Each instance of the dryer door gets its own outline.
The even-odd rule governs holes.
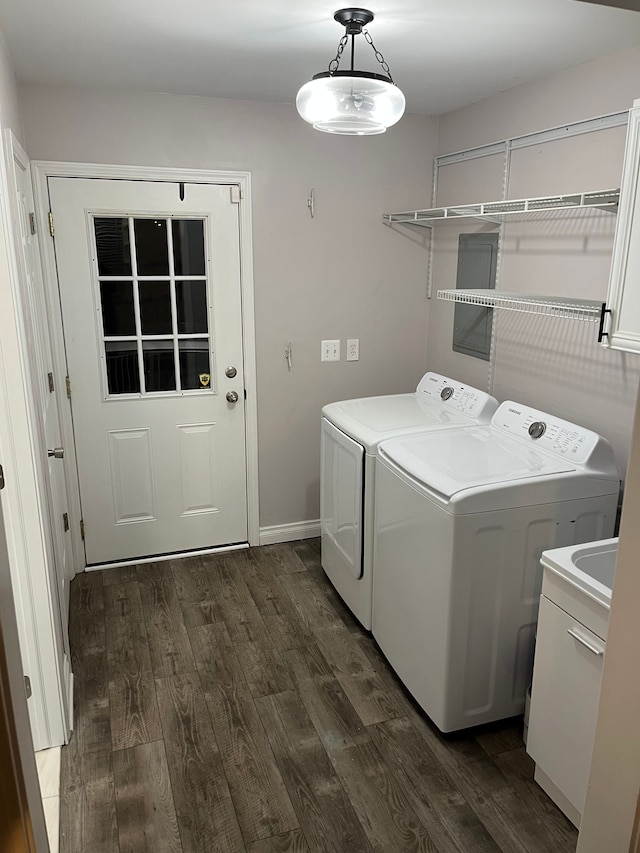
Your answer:
[[[364,470],[364,447],[323,418],[322,423],[321,468],[321,517],[322,563],[325,570],[343,572],[357,579],[361,577],[363,569],[362,556]]]

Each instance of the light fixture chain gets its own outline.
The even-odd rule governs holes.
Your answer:
[[[389,80],[393,83],[389,67],[383,56],[380,51],[378,51],[367,29],[363,29],[363,33],[366,41],[370,44],[374,52],[375,57],[386,73],[389,78]]]
[[[342,54],[346,45],[348,41],[348,37],[346,33],[340,40],[337,50],[336,56],[329,64],[328,69],[330,74],[335,73],[338,69]]]

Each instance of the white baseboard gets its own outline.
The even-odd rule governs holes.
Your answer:
[[[260,528],[260,534],[259,545],[265,545],[274,544],[292,541],[300,539],[312,538],[320,536],[320,519],[315,520],[263,527]]]

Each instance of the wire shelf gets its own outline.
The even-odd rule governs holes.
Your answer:
[[[534,198],[437,207],[438,208],[383,214],[383,221],[387,224],[398,223],[419,225],[431,227],[434,222],[453,219],[468,218],[483,218],[500,222],[504,216],[554,210],[588,208],[595,208],[617,212],[620,192],[619,188],[591,192]]]
[[[558,317],[587,322],[600,322],[604,302],[595,300],[576,300],[571,298],[538,296],[514,293],[479,290],[437,290],[437,299],[533,314]]]

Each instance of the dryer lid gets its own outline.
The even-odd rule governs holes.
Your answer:
[[[414,393],[403,395],[356,399],[326,405],[322,411],[324,418],[345,433],[363,445],[368,452],[375,453],[380,442],[393,436],[413,434],[420,431],[437,430],[453,427],[471,427],[477,422],[456,412],[449,411],[431,401],[422,399]]]
[[[361,443],[370,451],[374,452],[380,442],[393,436],[452,427],[465,427],[480,423],[488,423],[497,408],[497,401],[485,392],[456,382],[441,375],[430,372],[424,375],[414,393],[352,399],[328,404],[322,410],[323,416],[341,430]]]

